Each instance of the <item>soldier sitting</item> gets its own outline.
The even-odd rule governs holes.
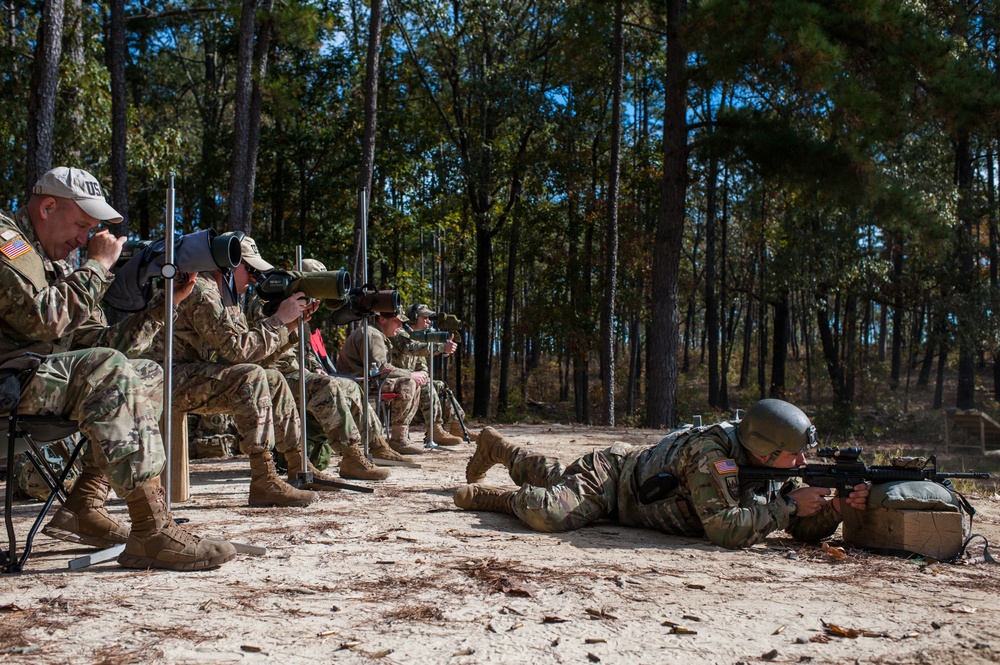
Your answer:
[[[241,452],[250,458],[251,475],[249,506],[306,506],[317,499],[317,493],[292,487],[277,475],[270,450],[275,448],[284,454],[291,468],[299,468],[299,440],[301,428],[291,389],[279,371],[262,367],[258,363],[276,354],[289,343],[291,333],[308,305],[301,295],[283,301],[274,315],[250,326],[236,298],[246,292],[254,279],[247,267],[263,272],[273,268],[260,257],[253,239],[243,238],[241,243],[242,261],[229,275],[218,270],[198,275],[191,296],[178,308],[175,323],[173,404],[178,411],[201,414],[227,413],[233,415]]]
[[[305,375],[307,409],[322,426],[334,451],[342,455],[339,470],[340,476],[345,479],[382,480],[390,476],[388,471],[377,467],[365,456],[362,441],[367,427],[372,454],[377,458],[401,461],[402,457],[389,448],[381,432],[382,426],[372,408],[368,410],[368,422],[364,423],[364,407],[361,387],[349,378],[328,375],[311,354],[307,358],[307,368]],[[299,364],[296,350],[298,342],[296,333],[283,348],[273,355],[260,361],[263,366],[276,369],[285,376],[290,385],[297,386],[299,381]],[[252,323],[266,318],[260,300],[254,297],[248,305],[248,317]],[[325,266],[316,260],[306,259],[303,263],[304,272],[325,271]],[[289,461],[289,475],[302,469]],[[314,311],[320,303],[314,302],[308,311]],[[299,390],[293,390],[294,398],[299,401]],[[314,475],[319,473],[315,468],[310,467]],[[299,454],[295,459],[301,465]]]
[[[216,567],[235,557],[235,548],[229,543],[201,539],[175,523],[167,509],[158,476],[166,460],[158,425],[162,407],[162,369],[155,361],[130,359],[147,348],[162,325],[165,306],[153,306],[109,328],[100,305],[125,240],[102,230],[89,237],[102,221],[119,222],[122,218],[105,200],[99,183],[90,173],[74,168],[58,167],[45,174],[35,185],[26,207],[9,216],[0,215],[0,367],[18,371],[22,390],[17,413],[55,415],[74,420],[90,442],[84,453],[82,472],[68,498],[43,531],[54,538],[100,547],[126,544],[117,562],[125,567],[194,570]],[[108,513],[104,503],[111,487],[127,501],[131,530]],[[87,260],[75,271],[63,260],[86,244]],[[174,306],[188,297],[194,282],[181,283],[174,296]]]

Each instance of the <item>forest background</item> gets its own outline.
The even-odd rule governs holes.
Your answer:
[[[459,353],[442,370],[476,417],[522,418],[529,408],[574,421],[661,427],[776,395],[809,406],[822,428],[845,434],[904,422],[912,409],[977,408],[998,415],[998,148],[1000,144],[1000,4],[967,0],[734,1],[335,0],[164,1],[3,0],[0,48],[0,206],[16,209],[41,173],[56,165],[82,166],[110,186],[110,202],[126,216],[116,233],[145,238],[162,237],[167,175],[176,172],[178,230],[242,230],[253,235],[270,261],[290,267],[296,244],[331,268],[348,267],[360,284],[361,191],[366,192],[369,281],[458,316],[464,322]],[[344,331],[325,328],[331,341]]]

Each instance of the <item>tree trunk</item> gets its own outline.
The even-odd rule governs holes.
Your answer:
[[[111,167],[112,177],[111,205],[123,216],[123,220],[115,231],[116,235],[127,235],[129,230],[129,218],[127,164],[127,93],[125,73],[126,50],[127,50],[125,27],[125,0],[111,0],[111,21],[108,47],[108,58],[111,85],[112,127]]]
[[[361,144],[361,162],[358,183],[359,190],[367,193],[366,209],[370,203],[374,163],[377,117],[377,103],[381,30],[381,0],[370,0],[369,34],[364,95],[364,125]],[[363,263],[367,258],[363,256],[364,248],[362,244],[362,212],[359,206],[355,220],[353,251],[351,264],[354,275],[361,276],[364,271]]]
[[[774,305],[773,338],[771,381],[768,395],[773,398],[786,399],[786,364],[789,340],[790,316],[788,293],[784,293]]]
[[[647,357],[648,369],[647,412],[646,423],[647,427],[672,427],[676,421],[676,398],[678,375],[679,314],[678,309],[678,279],[685,213],[687,179],[687,131],[686,119],[687,97],[686,64],[688,55],[680,27],[686,11],[686,0],[666,0],[667,18],[666,91],[664,121],[664,168],[661,210],[656,229],[653,252],[652,323]]]
[[[490,305],[492,240],[488,227],[477,220],[476,227],[476,250],[474,320],[474,367],[475,373],[473,414],[479,417],[488,418],[490,413],[491,401],[492,354],[491,349],[491,322]]]
[[[244,226],[245,215],[244,210],[249,183],[247,169],[250,146],[250,112],[252,89],[252,63],[254,48],[254,33],[257,4],[257,0],[243,0],[239,25],[235,95],[233,110],[233,146],[229,194],[228,229],[234,231],[251,232],[250,228]]]
[[[893,303],[892,321],[890,386],[894,389],[898,387],[901,377],[903,326],[903,319],[905,308],[905,302],[903,296],[903,280],[904,256],[901,238],[897,236],[893,245],[893,264],[894,286],[895,293]]]
[[[64,14],[64,0],[43,0],[42,14],[38,27],[30,87],[26,160],[26,192],[31,192],[35,184],[52,166],[55,124],[56,97],[58,88]]]
[[[719,304],[716,297],[716,253],[715,249],[718,160],[713,156],[709,156],[706,187],[706,218],[705,291],[705,322],[708,352],[708,404],[713,407],[720,408],[719,351]]]
[[[263,102],[262,86],[266,76],[269,48],[274,19],[272,13],[274,0],[264,0],[262,21],[255,48],[254,61],[254,70],[249,113],[247,159],[245,174],[247,182],[243,195],[241,228],[249,230],[252,226],[253,210],[260,132],[260,120]]]
[[[517,265],[520,223],[520,218],[516,217],[510,229],[510,235],[504,304],[503,321],[501,333],[500,364],[500,370],[497,407],[498,413],[504,413],[508,407],[508,389],[510,358],[512,346],[512,330],[514,295],[514,287]]]
[[[601,318],[601,331],[604,367],[603,372],[603,421],[610,426],[615,426],[615,352],[614,317],[617,280],[618,230],[618,207],[621,137],[621,124],[624,57],[623,36],[623,0],[617,0],[614,7],[613,74],[613,94],[611,128],[611,158],[608,190],[606,196],[607,206],[606,254],[604,303]]]
[[[974,255],[972,231],[976,212],[972,189],[973,183],[973,167],[969,137],[968,133],[962,133],[956,143],[956,170],[958,178],[958,223],[956,231],[958,235],[958,282],[969,288],[977,277],[974,271]],[[972,409],[975,405],[975,343],[973,337],[974,322],[972,314],[968,310],[971,305],[963,300],[959,316],[959,350],[956,407],[960,409]]]

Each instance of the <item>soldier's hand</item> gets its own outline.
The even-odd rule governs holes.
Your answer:
[[[417,386],[422,386],[427,383],[428,379],[427,373],[422,371],[415,371],[411,373],[411,378],[413,379]]]
[[[176,307],[186,298],[190,295],[194,287],[198,272],[193,273],[179,273],[175,281],[173,299],[173,303]]]
[[[867,503],[870,489],[868,483],[861,483],[855,486],[850,494],[846,499],[846,503],[857,510],[865,510],[867,507]],[[839,496],[833,500],[834,507],[837,512],[842,514],[843,498]]]
[[[319,308],[321,301],[319,300],[310,300],[308,304],[302,313],[304,322],[309,322],[312,316]]]
[[[87,246],[87,253],[88,259],[93,259],[98,261],[109,271],[113,268],[121,253],[123,246],[127,239],[126,237],[114,237],[106,228],[94,233],[90,239]]]
[[[442,351],[444,355],[450,355],[454,353],[458,348],[458,344],[453,341],[454,334],[449,334],[448,339],[449,340],[442,345]]]
[[[817,514],[827,503],[827,498],[833,493],[829,488],[815,487],[804,487],[789,491],[787,495],[799,505],[796,511],[796,516],[801,517],[807,517]]]
[[[284,325],[296,322],[308,305],[308,301],[303,292],[296,292],[281,302],[275,314]]]

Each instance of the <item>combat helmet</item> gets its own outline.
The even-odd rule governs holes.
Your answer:
[[[794,405],[782,400],[769,398],[758,401],[749,408],[738,425],[737,432],[741,445],[752,453],[766,458],[766,464],[771,464],[784,451],[799,453],[817,445],[816,429],[803,411]]]

